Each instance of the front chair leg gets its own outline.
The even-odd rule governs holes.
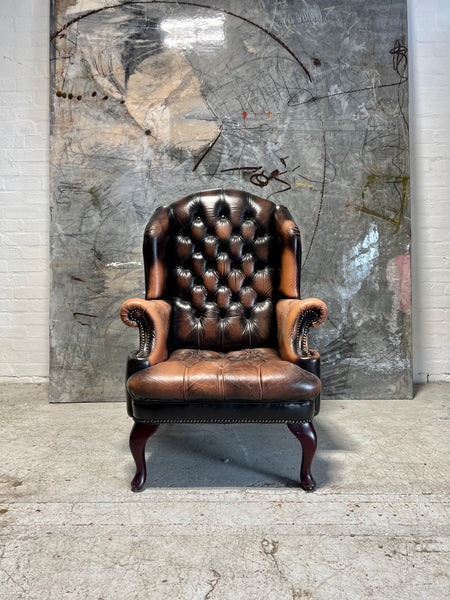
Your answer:
[[[134,492],[140,491],[144,486],[146,479],[146,472],[145,449],[146,443],[150,436],[155,433],[159,426],[158,424],[152,424],[135,422],[132,429],[129,442],[132,455],[136,465],[136,473],[131,483],[131,490]]]
[[[301,486],[305,491],[310,492],[314,491],[316,484],[310,472],[312,462],[317,446],[317,436],[312,422],[303,422],[301,423],[296,423],[288,424],[288,427],[291,431],[301,443],[303,452],[300,475],[300,482]]]

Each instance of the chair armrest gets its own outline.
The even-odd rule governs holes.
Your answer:
[[[139,331],[140,341],[138,350],[132,353],[130,357],[138,360],[142,364],[142,368],[162,362],[168,358],[168,348],[167,343],[169,328],[171,309],[171,305],[167,302],[163,300],[145,300],[134,298],[128,300],[123,303],[120,309],[120,315],[123,322],[130,327],[138,327]]]
[[[276,306],[279,352],[282,359],[298,364],[302,360],[319,356],[318,353],[308,348],[308,335],[310,327],[316,327],[325,321],[328,312],[326,304],[321,300],[314,298],[301,300],[297,299],[286,299],[278,301]]]

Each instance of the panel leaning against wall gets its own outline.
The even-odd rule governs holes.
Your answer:
[[[206,3],[161,1],[53,0],[51,44],[52,85],[51,96],[51,258],[52,280],[51,319],[51,398],[52,402],[123,400],[124,365],[128,352],[137,347],[137,333],[124,327],[117,314],[123,299],[145,294],[141,249],[143,229],[154,208],[199,190],[224,187],[243,189],[287,206],[301,229],[303,242],[302,297],[322,297],[331,309],[327,324],[311,334],[310,344],[322,353],[324,395],[331,397],[399,398],[411,396],[410,269],[406,0],[358,1],[305,0],[274,2],[270,0],[211,0]]]

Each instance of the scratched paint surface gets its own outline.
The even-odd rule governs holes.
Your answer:
[[[220,187],[245,189],[288,207],[301,228],[303,243],[302,295],[324,298],[331,312],[327,323],[311,333],[310,345],[322,351],[324,395],[333,397],[398,398],[411,396],[410,261],[406,0],[363,2],[359,0],[302,1],[244,0],[195,2],[116,2],[104,0],[54,0],[52,9],[51,174],[51,252],[52,274],[51,327],[51,400],[55,402],[122,400],[127,352],[137,347],[136,332],[123,326],[117,314],[123,299],[143,296],[144,284],[141,251],[143,229],[155,207],[196,191]]]

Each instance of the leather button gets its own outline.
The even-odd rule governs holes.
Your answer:
[[[192,303],[194,307],[199,308],[203,306],[205,302],[207,295],[206,288],[202,285],[195,285],[191,291],[191,297]]]
[[[239,269],[233,269],[229,274],[227,280],[230,288],[232,292],[237,293],[243,287],[244,277],[242,271]]]
[[[229,288],[223,285],[218,288],[216,295],[216,301],[219,308],[222,309],[226,308],[229,306],[231,299],[231,292]]]
[[[203,282],[205,287],[208,292],[215,292],[217,289],[218,279],[218,275],[215,271],[211,270],[207,270],[203,275]]]
[[[249,219],[247,219],[242,223],[241,230],[241,234],[244,240],[246,241],[250,241],[254,239],[256,232],[256,225],[254,221]]]
[[[217,260],[217,270],[219,274],[223,277],[228,275],[230,271],[231,267],[231,263],[228,254],[227,254],[223,252],[218,255]]]
[[[185,261],[190,258],[193,250],[193,244],[191,240],[187,237],[183,236],[178,236],[176,239],[176,255],[181,261]]]
[[[224,218],[217,221],[214,229],[217,236],[220,240],[227,240],[231,237],[232,229],[231,223],[228,219]]]
[[[243,273],[246,278],[249,278],[254,274],[255,270],[255,263],[253,255],[249,253],[248,253],[243,256],[242,263],[242,269]]]
[[[200,240],[204,238],[205,236],[206,231],[206,227],[202,220],[198,217],[192,222],[191,227],[191,236],[193,240]]]
[[[255,303],[257,296],[253,288],[249,287],[244,287],[241,291],[239,297],[243,307],[246,309],[251,308]]]
[[[267,270],[261,270],[256,272],[253,278],[253,287],[256,293],[257,294],[265,296],[272,296],[273,292],[273,288],[272,281]]]
[[[241,257],[243,248],[243,240],[241,236],[237,235],[233,235],[230,239],[229,244],[229,249],[230,255],[234,258],[238,259]]]
[[[211,235],[207,235],[205,238],[204,243],[204,250],[206,258],[211,259],[215,259],[217,255],[218,248],[217,244],[217,240],[216,236]]]
[[[204,256],[199,252],[197,252],[193,254],[192,259],[192,269],[194,274],[198,276],[200,276],[205,272],[206,266],[206,260]]]
[[[193,276],[190,270],[184,269],[180,267],[175,271],[175,276],[177,287],[181,292],[185,292],[190,289],[193,283]]]
[[[219,253],[227,253],[229,250],[229,241],[227,240],[225,241],[219,241],[217,246],[218,248]]]

